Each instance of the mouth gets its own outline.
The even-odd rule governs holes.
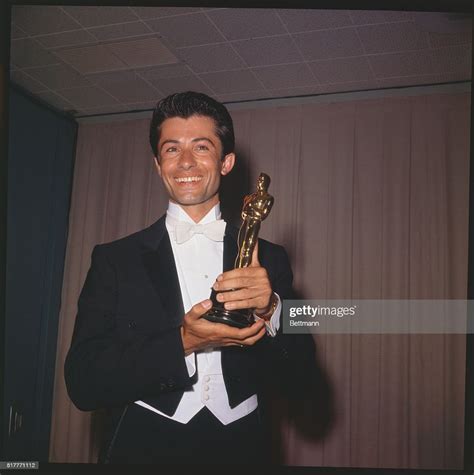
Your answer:
[[[192,176],[188,177],[176,177],[174,178],[177,183],[196,183],[201,181],[203,177],[201,176]]]

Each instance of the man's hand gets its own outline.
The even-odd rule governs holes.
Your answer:
[[[252,261],[249,267],[235,269],[225,272],[218,277],[213,287],[218,293],[216,299],[221,302],[225,302],[224,307],[229,310],[250,308],[254,308],[257,315],[264,315],[270,310],[271,304],[272,289],[266,269],[261,266],[258,260],[258,241],[252,254]]]
[[[254,344],[265,335],[265,330],[264,321],[260,320],[256,322],[249,327],[242,329],[235,328],[225,324],[211,322],[201,317],[205,312],[211,308],[212,304],[211,300],[206,300],[193,306],[188,313],[185,314],[181,330],[181,334],[185,355],[189,355],[192,352],[210,347],[235,346],[250,346]]]

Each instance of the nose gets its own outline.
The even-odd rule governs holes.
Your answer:
[[[196,162],[195,158],[193,155],[192,151],[188,150],[189,149],[184,149],[180,157],[179,163],[179,167],[184,169],[187,170],[195,166]]]

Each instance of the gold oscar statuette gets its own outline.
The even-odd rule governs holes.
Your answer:
[[[244,197],[241,215],[242,220],[238,236],[238,251],[235,263],[234,268],[242,268],[247,267],[251,264],[253,251],[257,242],[259,232],[262,221],[268,217],[274,202],[274,198],[268,192],[268,188],[270,184],[270,178],[266,173],[261,173],[257,181],[257,191]],[[212,322],[225,323],[231,326],[241,328],[248,327],[254,322],[253,309],[248,309],[228,310],[224,308],[224,304],[216,300],[216,293],[213,289],[210,298],[213,303],[213,307],[204,314],[204,318]]]

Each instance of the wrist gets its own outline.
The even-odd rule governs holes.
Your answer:
[[[254,316],[256,316],[262,319],[266,320],[270,320],[271,317],[275,311],[277,307],[278,303],[278,299],[275,294],[275,293],[272,292],[269,302],[268,306],[262,311],[255,310],[254,312]]]

